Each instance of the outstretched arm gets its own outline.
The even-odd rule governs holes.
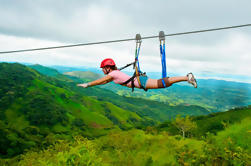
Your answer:
[[[112,81],[113,79],[114,78],[108,75],[106,76],[91,82],[82,84],[78,84],[76,85],[84,88],[86,88],[91,86],[95,86],[98,85],[105,84]]]

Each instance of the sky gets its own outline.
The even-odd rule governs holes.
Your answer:
[[[192,0],[194,1],[180,0],[175,1],[167,0],[157,0],[153,1],[147,0],[75,0],[70,1],[66,0],[0,0],[0,52],[5,51],[84,43],[105,41],[134,38],[137,33],[140,33],[142,37],[158,35],[159,31],[163,31],[168,34],[246,24],[251,24],[251,0],[203,0]],[[178,36],[166,37],[166,41],[167,71],[171,73],[184,74],[191,72],[201,78],[208,78],[223,79],[251,83],[251,26],[242,28]],[[119,67],[131,63],[134,59],[135,41],[124,42],[50,50],[7,54],[0,54],[0,61],[5,62],[14,62],[38,64],[49,66],[53,65],[74,66],[78,67],[82,66],[99,68],[100,62],[105,58],[113,58]],[[139,59],[142,70],[148,72],[156,72],[161,71],[161,65],[159,49],[159,38],[143,40]]]

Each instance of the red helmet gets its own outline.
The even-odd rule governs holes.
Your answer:
[[[106,66],[116,66],[116,65],[113,59],[109,58],[105,59],[101,62],[100,68],[102,68]]]

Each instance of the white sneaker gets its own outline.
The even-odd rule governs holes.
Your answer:
[[[197,83],[196,79],[195,79],[193,74],[192,73],[188,73],[187,75],[188,79],[188,83],[192,84],[194,87],[195,88],[197,88]]]

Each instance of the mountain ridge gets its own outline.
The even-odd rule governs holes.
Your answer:
[[[187,105],[191,104],[194,105],[198,105],[206,108],[213,112],[221,111],[225,111],[232,108],[242,106],[246,106],[251,104],[251,84],[247,83],[242,83],[222,80],[208,79],[198,79],[198,89],[194,89],[186,83],[179,83],[171,86],[171,87],[164,89],[160,89],[148,90],[148,93],[138,89],[135,89],[134,93],[131,93],[131,90],[129,88],[125,87],[112,83],[107,84],[99,87],[111,90],[117,94],[122,95],[120,96],[134,97],[157,101],[161,102],[168,103],[174,106],[179,105]],[[85,77],[88,77],[84,74],[79,78],[86,82]],[[73,74],[70,76],[74,76],[74,72]],[[207,95],[207,98],[203,97]],[[95,78],[93,76],[93,81]]]

